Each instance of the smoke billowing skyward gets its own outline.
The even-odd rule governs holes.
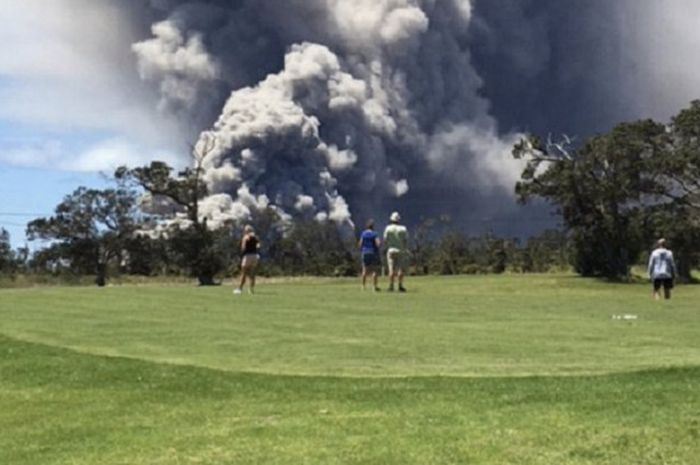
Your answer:
[[[120,9],[119,25],[130,30],[99,39],[113,44],[121,64],[127,54],[133,62],[111,76],[111,82],[139,79],[149,95],[139,113],[158,112],[162,117],[151,121],[156,133],[160,126],[168,139],[183,148],[198,140],[216,139],[216,148],[208,154],[206,178],[212,193],[202,210],[214,221],[246,217],[252,209],[273,205],[284,215],[348,222],[400,209],[409,222],[446,213],[473,230],[500,229],[515,233],[539,228],[527,221],[483,222],[483,218],[521,218],[511,196],[520,166],[510,158],[510,148],[521,132],[564,133],[582,138],[607,129],[619,121],[647,117],[665,120],[698,95],[700,6],[695,0],[280,0],[92,0],[90,10],[94,16]],[[67,17],[87,4],[82,0],[55,0]],[[87,28],[86,33],[93,37],[99,28]]]
[[[469,190],[508,197],[518,173],[518,165],[510,159],[509,150],[517,135],[499,133],[497,121],[489,114],[489,102],[478,94],[483,82],[473,66],[469,47],[472,6],[469,0],[310,0],[296,1],[258,0],[233,2],[153,2],[154,7],[164,10],[163,19],[152,26],[153,37],[133,45],[142,78],[153,83],[160,94],[162,110],[185,113],[196,124],[206,127],[201,137],[216,140],[216,148],[206,157],[206,178],[213,196],[204,203],[213,220],[245,217],[254,209],[272,205],[286,216],[350,223],[353,216],[365,217],[401,206],[417,213],[437,214],[467,203]],[[449,196],[436,195],[435,185]],[[422,203],[401,201],[412,196]]]

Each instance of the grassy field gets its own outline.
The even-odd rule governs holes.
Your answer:
[[[232,296],[230,287],[209,289],[179,286],[138,286],[105,288],[43,288],[0,290],[0,464],[453,464],[700,464],[700,286],[679,287],[671,302],[652,302],[648,286],[607,284],[570,276],[548,275],[411,279],[409,295],[360,292],[355,281],[308,280],[266,283],[255,296]]]

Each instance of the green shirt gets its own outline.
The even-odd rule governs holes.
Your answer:
[[[391,224],[385,229],[384,236],[384,241],[387,249],[393,249],[404,250],[408,248],[408,233],[405,226],[396,224]]]

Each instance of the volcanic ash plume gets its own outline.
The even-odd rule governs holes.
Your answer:
[[[153,25],[152,29],[155,39],[133,45],[133,49],[139,56],[139,73],[143,79],[160,81],[161,109],[166,110],[169,104],[182,106],[189,109],[197,104],[199,89],[205,84],[215,79],[219,72],[216,66],[205,51],[200,34],[194,34],[186,40],[181,31],[172,23],[167,20]]]
[[[508,156],[515,136],[500,137],[487,102],[477,94],[482,84],[470,61],[467,33],[473,10],[468,0],[254,0],[235,2],[157,2],[170,16],[153,27],[154,38],[135,45],[142,76],[158,83],[163,107],[172,106],[179,109],[211,108],[223,89],[233,90],[214,124],[200,135],[200,148],[216,141],[205,160],[206,180],[213,195],[205,201],[203,210],[214,223],[227,219],[245,219],[255,209],[272,206],[284,216],[349,223],[353,216],[383,213],[394,208],[406,196],[436,197],[431,188],[450,189],[457,197],[462,191],[510,192],[519,169]],[[436,210],[442,203],[435,198]]]

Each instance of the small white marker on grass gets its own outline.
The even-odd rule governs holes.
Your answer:
[[[626,320],[628,321],[633,320],[637,320],[638,319],[638,315],[630,314],[624,314],[622,315],[612,315],[612,319],[615,320]]]

